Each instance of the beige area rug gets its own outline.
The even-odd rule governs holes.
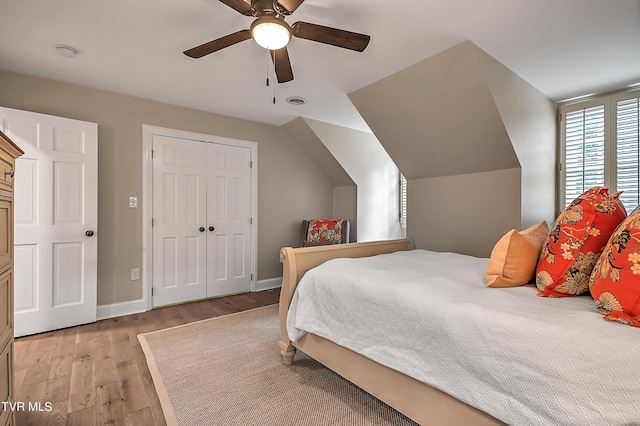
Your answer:
[[[252,310],[149,333],[138,336],[144,351],[168,425],[198,426],[227,425],[410,425],[415,423],[299,351],[290,367],[283,364],[277,344],[279,337],[278,306],[273,305]]]

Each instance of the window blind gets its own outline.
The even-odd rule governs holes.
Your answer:
[[[604,185],[605,173],[605,111],[604,104],[566,113],[564,146],[565,152],[563,167],[564,171],[565,195],[564,203],[565,207],[572,201],[590,187]]]
[[[640,142],[639,134],[640,122],[639,114],[640,110],[640,98],[633,98],[616,102],[616,158],[617,162],[616,175],[616,191],[623,191],[620,198],[629,214],[640,202],[640,175],[639,171],[640,163],[640,158],[639,154]]]
[[[400,198],[399,196],[400,203],[399,207],[400,217],[400,223],[402,228],[406,228],[407,220],[407,200],[408,196],[407,193],[407,181],[405,177],[400,173]]]

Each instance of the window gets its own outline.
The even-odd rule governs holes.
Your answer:
[[[639,117],[640,101],[640,97],[616,101],[616,142],[617,154],[616,175],[617,179],[616,190],[623,192],[620,198],[629,212],[640,203],[639,195],[640,179],[639,169],[640,165],[639,146],[640,142],[639,133],[640,121]]]
[[[561,163],[561,208],[565,207],[573,200],[589,188],[595,186],[608,186],[612,192],[624,191],[620,198],[629,213],[640,204],[640,139],[639,135],[640,121],[640,90],[636,89],[613,95],[597,97],[586,101],[565,104],[560,106],[562,159]]]
[[[401,228],[406,228],[407,220],[407,181],[405,177],[400,173],[400,186],[399,209],[399,216]]]

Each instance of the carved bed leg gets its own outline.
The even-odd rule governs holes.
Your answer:
[[[292,364],[294,355],[295,355],[296,349],[295,347],[291,345],[289,341],[286,342],[280,341],[279,344],[281,354],[283,357],[284,362],[287,366]]]

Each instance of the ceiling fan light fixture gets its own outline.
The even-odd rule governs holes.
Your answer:
[[[286,46],[291,38],[291,30],[289,26],[284,20],[270,16],[264,16],[255,20],[252,24],[250,28],[251,35],[258,45],[269,50],[277,50]]]

